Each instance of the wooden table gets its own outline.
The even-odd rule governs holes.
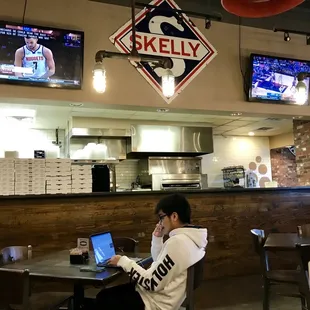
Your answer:
[[[74,310],[80,309],[84,299],[84,285],[102,285],[103,287],[114,281],[119,276],[123,273],[123,269],[113,268],[106,268],[102,273],[88,272],[81,272],[80,268],[87,265],[71,265],[69,258],[69,251],[67,250],[48,255],[7,265],[5,267],[6,269],[19,270],[29,269],[31,279],[42,278],[47,281],[50,279],[64,281],[70,281],[74,286],[73,302],[74,306]],[[144,259],[138,264],[143,265],[151,262],[150,254],[143,253],[139,253],[138,256]],[[88,265],[95,265],[92,254]],[[135,257],[132,253],[126,253],[128,256]]]
[[[264,247],[266,250],[273,248],[277,250],[290,251],[295,250],[296,244],[310,244],[310,237],[300,237],[295,233],[270,233],[267,238]]]

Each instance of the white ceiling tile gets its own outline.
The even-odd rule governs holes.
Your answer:
[[[231,123],[231,120],[226,120],[228,119],[224,120],[225,119],[221,120],[215,120],[211,122],[212,124],[217,125],[222,125],[226,124]]]
[[[265,119],[266,118],[258,117],[241,117],[241,119],[239,120],[246,121],[261,121]]]
[[[237,116],[223,115],[206,115],[204,116],[209,117],[215,119],[220,119],[218,120],[222,119],[235,120],[240,118],[239,116],[235,117]]]
[[[225,132],[225,130],[221,130],[213,129],[213,134],[221,134]]]
[[[153,112],[147,111],[135,110],[105,109],[77,107],[71,107],[67,104],[62,106],[58,104],[54,106],[46,105],[27,105],[15,104],[15,108],[22,108],[35,109],[37,113],[36,118],[36,128],[66,128],[68,120],[71,116],[84,117],[97,117],[116,119],[151,120],[158,121],[186,123],[199,126],[199,124],[214,127],[213,134],[236,135],[247,135],[249,131],[255,131],[255,129],[262,127],[272,127],[273,130],[265,132],[257,132],[256,136],[267,136],[290,132],[292,129],[292,119],[282,119],[278,121],[265,119],[269,117],[233,117],[229,115],[216,115],[196,113],[175,113],[171,112],[165,113],[158,113],[154,108]],[[0,107],[5,107],[9,105],[0,104]],[[9,107],[12,108],[11,103]]]
[[[228,125],[224,125],[218,126],[215,128],[221,129],[226,131],[228,130],[232,130],[240,127],[238,126],[234,126],[230,124]]]
[[[245,126],[250,124],[254,122],[248,121],[242,121],[236,120],[238,121],[235,121],[231,123],[230,124],[230,125],[239,126]]]

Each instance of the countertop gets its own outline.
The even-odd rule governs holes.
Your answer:
[[[277,192],[277,193],[290,191],[295,192],[310,192],[310,187],[284,187],[282,188],[232,188],[228,189],[220,188],[213,188],[201,190],[196,190],[156,191],[146,191],[142,190],[134,191],[108,192],[92,193],[70,194],[50,194],[38,195],[0,196],[0,200],[17,199],[23,200],[26,199],[62,199],[66,198],[70,199],[75,198],[107,197],[118,196],[130,196],[161,195],[167,195],[173,193],[181,193],[185,195],[196,194],[235,194],[239,194],[253,192],[257,193],[262,192]]]

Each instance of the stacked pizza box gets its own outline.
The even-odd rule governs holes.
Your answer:
[[[14,195],[14,190],[15,186],[14,182],[15,178],[14,161],[14,159],[0,159],[0,195]]]
[[[45,159],[15,159],[14,163],[15,171],[15,195],[38,195],[45,194]]]
[[[46,159],[45,167],[46,171],[46,194],[66,194],[71,193],[71,159]]]
[[[72,174],[72,193],[91,193],[92,191],[92,169],[91,165],[81,165],[75,164],[71,166]]]

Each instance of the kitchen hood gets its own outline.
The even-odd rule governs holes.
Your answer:
[[[201,155],[213,153],[213,136],[211,127],[189,127],[177,126],[155,125],[131,125],[131,139],[128,140],[127,145],[127,158],[137,159],[154,156],[181,157],[195,157]]]

